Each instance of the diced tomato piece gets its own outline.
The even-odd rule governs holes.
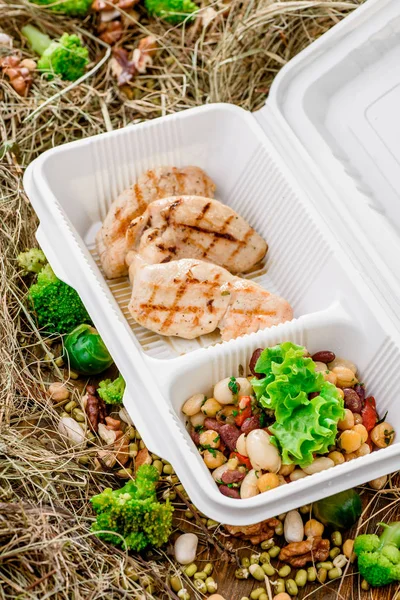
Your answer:
[[[233,452],[230,454],[230,458],[237,458],[238,460],[239,465],[243,465],[244,466],[249,470],[253,469],[250,461],[249,458],[244,456],[237,452]]]
[[[370,435],[368,435],[368,438],[366,442],[369,447],[371,452],[373,451],[373,445]]]
[[[374,397],[371,396],[365,399],[365,404],[361,411],[361,415],[363,420],[363,424],[367,430],[367,431],[371,431],[375,426],[377,422],[376,402]]]
[[[240,428],[246,419],[252,416],[251,400],[251,396],[245,396],[240,399],[239,406],[239,412],[235,418],[235,424]]]

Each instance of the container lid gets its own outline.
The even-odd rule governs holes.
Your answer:
[[[400,181],[400,3],[396,0],[369,0],[284,67],[273,84],[267,105],[255,116],[269,136],[273,135],[275,126],[275,140],[295,173],[309,192],[314,204],[325,214],[338,239],[347,246],[350,256],[387,303],[395,319],[400,315]]]

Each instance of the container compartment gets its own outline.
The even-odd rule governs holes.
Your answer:
[[[130,290],[127,278],[106,282],[95,262],[94,236],[112,200],[148,168],[166,164],[178,165],[194,164],[204,168],[217,184],[217,197],[236,210],[267,240],[269,247],[265,263],[246,276],[263,285],[267,289],[283,296],[293,305],[295,317],[327,307],[343,284],[343,275],[322,221],[312,211],[305,196],[293,186],[289,172],[250,114],[241,109],[227,105],[214,105],[173,116],[60,147],[39,157],[39,170],[48,191],[85,257],[87,263],[105,291],[111,290],[116,302],[114,306],[121,318],[126,318],[137,341],[148,355],[162,359],[172,358],[220,341],[217,332],[193,341],[158,336],[135,324],[127,312]],[[75,274],[71,273],[71,284],[79,287]],[[55,230],[53,247],[59,245],[59,237]]]

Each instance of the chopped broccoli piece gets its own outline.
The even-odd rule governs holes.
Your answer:
[[[85,16],[89,11],[93,0],[30,0],[33,4],[44,6],[48,6],[51,11],[57,12],[61,12],[67,15],[74,16]]]
[[[400,581],[400,522],[394,522],[389,524],[381,524],[384,528],[383,534],[379,537],[373,534],[366,534],[360,535],[355,539],[354,546],[354,551],[358,558],[358,565],[360,573],[365,580],[372,586],[379,587],[389,584],[395,581]]]
[[[47,263],[47,260],[42,250],[38,248],[32,248],[27,251],[20,253],[17,258],[18,263],[25,273],[39,273]]]
[[[64,80],[74,81],[81,77],[85,72],[85,68],[89,61],[88,56],[88,49],[82,43],[80,39],[77,35],[64,33],[58,41],[53,40],[47,35],[41,32],[32,25],[26,25],[21,30],[22,34],[26,37],[33,51],[41,56],[37,64],[39,70],[45,73],[50,80],[54,75],[58,75]]]
[[[36,316],[39,327],[45,331],[51,333],[57,332],[61,334],[68,333],[78,325],[82,323],[91,323],[91,320],[76,291],[72,288],[57,278],[48,263],[39,273],[36,282],[30,288],[28,292],[28,302]]]
[[[106,404],[118,404],[122,403],[124,391],[125,391],[125,382],[121,374],[119,377],[113,381],[109,379],[104,380],[99,383],[98,391],[98,395],[103,399]]]
[[[186,19],[192,20],[193,18],[192,14],[200,8],[191,0],[145,0],[145,6],[150,15],[158,17],[172,24],[178,24]]]
[[[169,502],[161,503],[156,498],[156,484],[159,478],[159,473],[153,465],[141,465],[138,470],[135,481],[130,480],[127,484],[118,490],[114,491],[108,488],[91,499],[93,508],[97,515],[96,521],[92,526],[91,530],[97,534],[103,540],[138,551],[142,550],[149,546],[159,547],[166,543],[171,533],[173,508]]]

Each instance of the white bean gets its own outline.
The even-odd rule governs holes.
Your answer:
[[[247,454],[254,469],[259,470],[267,470],[274,473],[278,472],[281,466],[281,459],[277,448],[270,443],[270,437],[267,432],[261,429],[254,429],[246,436],[246,446]]]
[[[238,397],[240,398],[244,396],[250,396],[253,392],[251,383],[249,382],[247,378],[240,377],[236,379],[236,383],[237,383],[239,388]]]
[[[326,364],[322,362],[318,361],[316,361],[315,364],[315,372],[324,372],[328,370],[329,370]]]
[[[292,482],[295,481],[296,481],[305,477],[307,477],[307,475],[303,470],[299,468],[300,469],[295,469],[289,476],[289,477]]]
[[[222,380],[221,380],[215,385],[213,393],[213,397],[221,404],[230,404],[234,403],[235,398],[229,386],[231,379],[232,378],[228,377]]]
[[[62,417],[59,422],[58,427],[58,431],[62,436],[66,436],[72,445],[84,445],[86,442],[85,434],[77,421],[76,421],[71,417]]]
[[[312,464],[306,467],[303,467],[304,472],[308,475],[311,475],[328,469],[336,465],[333,460],[327,457],[321,457],[314,460]]]
[[[190,421],[193,427],[196,427],[200,425],[203,425],[206,418],[207,418],[205,414],[202,412],[200,412],[190,417]]]
[[[230,470],[229,461],[226,463],[218,467],[212,471],[212,476],[215,481],[220,481],[222,476],[226,471]]]
[[[243,432],[239,437],[236,443],[236,448],[238,453],[242,455],[247,457],[246,442],[246,436]]]
[[[335,360],[328,364],[328,366],[331,371],[336,367],[344,367],[350,369],[355,375],[357,372],[357,366],[353,363],[350,361],[340,357],[336,357]]]
[[[297,510],[293,510],[288,512],[285,518],[284,525],[284,536],[287,543],[298,542],[303,541],[304,535],[304,527],[302,519],[300,514]]]
[[[345,555],[343,554],[339,554],[338,557],[337,555],[333,561],[334,568],[335,567],[340,568],[342,568],[346,565],[348,561]]]
[[[240,489],[240,495],[242,499],[246,499],[255,496],[260,493],[257,484],[258,478],[254,469],[251,469],[247,474],[243,480]]]
[[[201,407],[205,399],[205,395],[200,393],[192,396],[185,402],[182,408],[182,412],[188,416],[192,416],[200,412]]]
[[[184,565],[193,563],[195,561],[197,548],[198,544],[198,536],[192,533],[187,533],[181,535],[176,539],[174,547],[174,553],[176,561]]]

